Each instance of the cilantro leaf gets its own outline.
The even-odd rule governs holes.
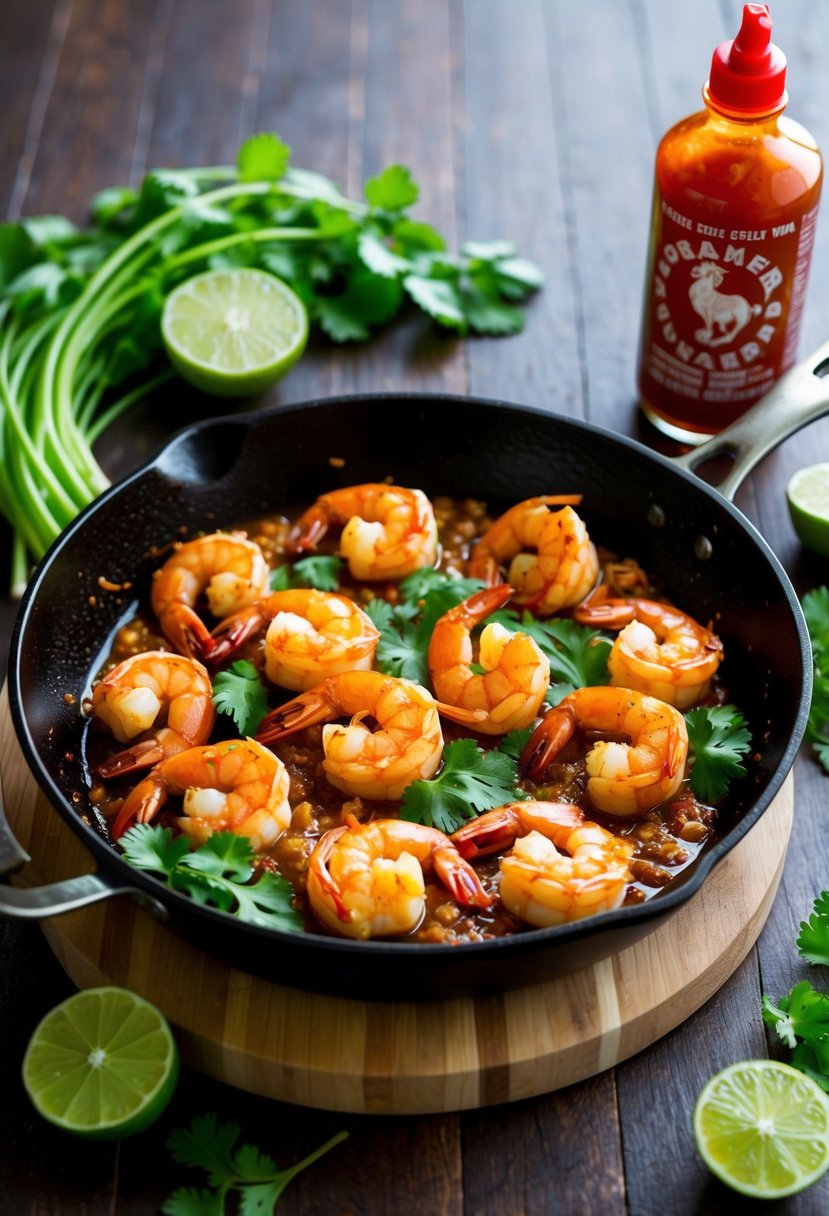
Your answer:
[[[805,921],[801,922],[800,929],[796,942],[800,955],[810,963],[829,965],[829,891],[824,891],[815,899],[811,916]]]
[[[732,780],[747,773],[741,759],[751,751],[751,739],[742,714],[734,705],[699,706],[686,713],[690,750],[690,782],[693,792],[705,802],[715,803],[725,794]]]
[[[434,320],[445,327],[453,329],[463,334],[467,331],[468,325],[461,297],[455,286],[448,282],[415,274],[409,274],[402,283],[406,291],[419,307],[432,316]]]
[[[764,994],[762,998],[762,1016],[765,1023],[773,1027],[781,1041],[791,1048],[795,1048],[800,1041],[814,1048],[821,1044],[829,1044],[829,995],[817,991],[808,980],[803,980],[794,987],[788,996],[782,997],[776,1005]]]
[[[444,750],[443,767],[438,775],[429,780],[417,780],[404,790],[400,818],[434,827],[449,835],[460,827],[464,821],[475,818],[481,812],[527,796],[517,788],[518,777],[516,760],[496,748],[485,751],[472,739],[464,738],[448,744]]]
[[[400,211],[415,203],[419,196],[419,188],[412,178],[409,169],[401,165],[391,165],[379,175],[366,181],[364,187],[365,198],[372,207],[389,211]]]
[[[272,1157],[250,1144],[237,1145],[241,1130],[237,1123],[219,1123],[215,1112],[195,1118],[188,1127],[173,1130],[167,1138],[167,1148],[174,1160],[189,1167],[202,1169],[208,1176],[209,1189],[179,1188],[166,1200],[161,1209],[165,1216],[223,1216],[227,1210],[225,1200],[231,1192],[235,1192],[240,1216],[262,1216],[273,1212],[281,1195],[291,1180],[346,1138],[348,1133],[342,1130],[294,1165],[280,1170]]]
[[[284,590],[302,587],[334,592],[339,589],[342,561],[338,556],[312,555],[297,560],[293,563],[283,563],[273,571],[270,580],[271,590]]]
[[[802,604],[811,643],[813,659],[813,688],[805,736],[825,771],[829,773],[829,587],[821,586],[803,595]]]
[[[217,672],[214,678],[212,700],[218,712],[229,715],[235,722],[242,736],[254,735],[267,710],[267,692],[253,663],[248,660],[237,660],[226,670]]]
[[[283,177],[287,169],[291,153],[289,146],[274,133],[263,132],[254,135],[245,140],[237,153],[237,165],[240,181],[277,181]]]
[[[183,835],[174,839],[172,829],[150,824],[136,824],[125,833],[121,840],[126,860],[137,868],[153,872],[163,878],[172,889],[185,893],[199,904],[215,906],[247,922],[287,932],[300,932],[303,928],[302,917],[292,906],[293,889],[288,881],[265,870],[255,880],[254,854],[249,840],[230,832],[216,832],[198,849],[191,851],[188,840]]]

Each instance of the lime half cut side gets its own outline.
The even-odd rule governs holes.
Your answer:
[[[261,393],[282,378],[302,354],[307,343],[309,327],[306,307],[294,291],[274,275],[250,267],[203,272],[184,281],[166,297],[162,314],[162,335],[167,353],[175,369],[193,385],[215,396],[240,397]]]
[[[829,461],[800,468],[790,478],[786,488],[786,494],[789,512],[795,532],[803,545],[821,556],[829,556]]]
[[[813,1184],[829,1168],[829,1098],[811,1078],[786,1063],[770,1060],[749,1060],[730,1065],[712,1077],[702,1089],[694,1109],[693,1126],[698,1151],[709,1169],[731,1188],[747,1196],[770,1199],[789,1196]]]
[[[50,1010],[35,1028],[24,1056],[22,1073],[25,1089],[38,1112],[48,1121],[68,1131],[90,1139],[119,1139],[144,1130],[161,1115],[175,1091],[179,1072],[178,1050],[167,1020],[158,1008],[125,988],[101,987],[80,991]]]

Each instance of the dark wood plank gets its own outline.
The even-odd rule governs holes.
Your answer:
[[[546,286],[529,304],[525,333],[508,339],[478,337],[468,343],[471,393],[525,403],[579,417],[584,414],[584,372],[579,353],[580,325],[574,291],[570,221],[564,197],[559,149],[562,115],[552,80],[560,65],[560,50],[545,41],[545,14],[550,6],[531,0],[518,5],[503,5],[494,0],[481,0],[463,9],[464,25],[461,56],[465,111],[462,133],[465,168],[465,240],[513,239],[521,255],[536,261],[546,276]]]
[[[0,75],[4,83],[5,104],[0,109],[0,145],[5,151],[0,169],[0,212],[4,217],[15,218],[20,214],[56,69],[67,27],[70,6],[66,0],[33,5],[25,0],[10,0],[4,7],[3,20],[0,24]]]
[[[606,1074],[539,1099],[470,1113],[464,1116],[464,1212],[469,1216],[487,1212],[513,1216],[542,1216],[555,1211],[567,1212],[567,1216],[591,1216],[598,1212],[621,1216],[626,1213],[621,1152],[613,1073]],[[578,1185],[573,1185],[576,1168],[579,1176]]]

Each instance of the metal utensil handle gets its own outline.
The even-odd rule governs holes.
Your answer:
[[[807,358],[797,364],[781,377],[772,388],[742,416],[715,436],[687,453],[670,459],[674,465],[693,472],[704,462],[721,455],[733,456],[733,463],[716,488],[730,502],[749,472],[776,446],[805,425],[829,412],[829,340]]]
[[[0,884],[0,915],[15,919],[38,919],[59,915],[114,896],[125,894],[131,895],[158,920],[166,920],[168,916],[167,910],[161,903],[137,888],[118,883],[103,874],[82,875],[51,884],[28,888],[14,888]]]

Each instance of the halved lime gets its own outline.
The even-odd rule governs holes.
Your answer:
[[[771,1199],[791,1195],[813,1184],[829,1168],[829,1097],[811,1078],[786,1063],[772,1060],[746,1060],[726,1067],[707,1082],[697,1100],[693,1115],[693,1127],[698,1151],[711,1171],[734,1190],[751,1197]]]
[[[786,493],[790,516],[796,533],[802,544],[821,556],[829,556],[829,461],[801,468],[794,473],[787,484]]]
[[[35,1028],[24,1055],[22,1073],[24,1086],[35,1108],[47,1121],[82,1137],[105,1140],[120,1139],[144,1130],[161,1115],[175,1091],[179,1072],[179,1053],[167,1020],[156,1006],[125,988],[104,986],[80,991],[50,1010]]]
[[[185,280],[169,294],[164,303],[161,326],[167,354],[177,371],[193,385],[215,396],[241,397],[263,392],[287,373],[304,351],[308,336],[308,317],[304,304],[292,289],[272,274],[253,268],[210,270]]]

